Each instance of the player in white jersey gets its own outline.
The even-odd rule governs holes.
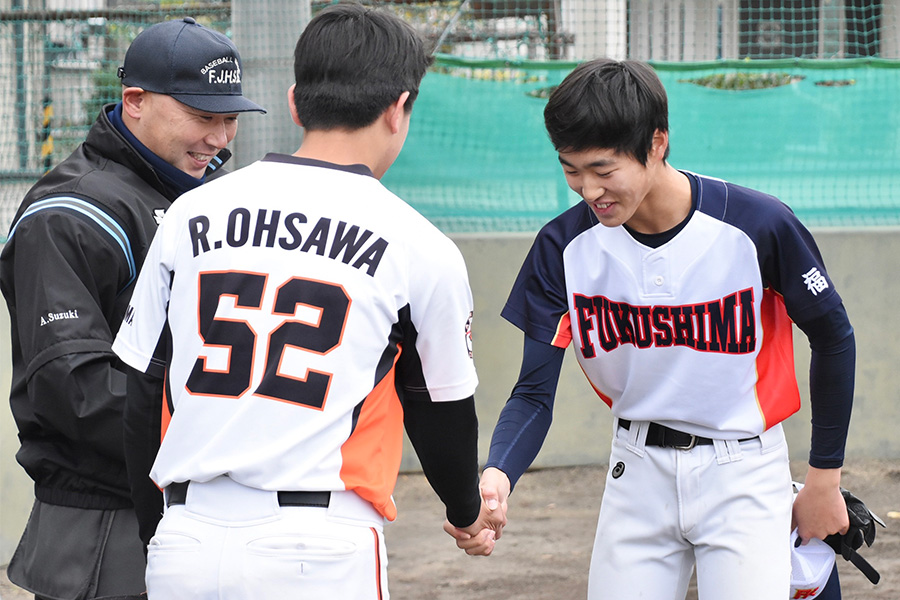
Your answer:
[[[760,192],[675,169],[668,164],[668,116],[665,90],[651,68],[643,63],[602,59],[579,65],[552,94],[543,115],[569,186],[585,199],[539,231],[502,314],[526,334],[519,380],[495,427],[481,494],[505,507],[510,490],[537,454],[547,432],[564,350],[570,343],[596,395],[611,408],[615,421],[609,472],[602,501],[589,578],[589,599],[683,599],[695,564],[700,598],[781,600],[788,596],[791,573],[789,543],[793,520],[801,539],[819,538],[848,529],[848,514],[838,486],[852,402],[855,345],[852,328],[811,236],[784,203]],[[780,423],[800,407],[791,343],[793,321],[808,335],[812,351],[811,371],[812,441],[806,484],[793,506],[787,447]]]
[[[462,256],[448,238],[378,181],[403,147],[418,86],[431,59],[415,30],[394,15],[353,4],[340,4],[321,11],[301,34],[295,52],[295,84],[288,92],[292,116],[305,129],[302,145],[293,156],[272,154],[173,204],[150,248],[114,349],[132,368],[166,377],[164,406],[148,398],[129,397],[126,419],[131,446],[147,450],[129,455],[129,469],[146,472],[165,493],[167,507],[149,546],[147,579],[149,598],[387,598],[386,557],[381,526],[398,512],[391,497],[399,468],[404,424],[430,482],[447,507],[447,521],[464,533],[468,553],[489,554],[505,517],[481,510],[477,469],[477,428],[473,394],[477,383],[471,348],[472,297]]]

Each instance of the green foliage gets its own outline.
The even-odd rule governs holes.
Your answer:
[[[855,79],[845,79],[843,80],[830,80],[816,81],[815,86],[832,87],[843,87],[857,84]]]
[[[689,83],[720,90],[739,91],[774,88],[802,80],[804,77],[782,72],[774,73],[734,72],[709,75],[694,79],[683,79],[678,81],[682,83]]]
[[[542,99],[548,99],[553,92],[558,86],[553,86],[545,87],[529,91],[527,95],[537,98]]]

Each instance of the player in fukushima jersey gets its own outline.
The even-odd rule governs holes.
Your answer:
[[[502,512],[483,510],[478,488],[477,433],[473,394],[477,383],[471,348],[472,297],[462,256],[450,240],[378,181],[402,149],[419,83],[431,59],[418,35],[396,16],[357,5],[340,4],[321,11],[302,33],[295,50],[295,84],[288,93],[293,119],[305,129],[302,145],[293,156],[274,154],[182,198],[172,206],[152,243],[114,349],[133,368],[165,377],[166,399],[161,408],[148,398],[128,397],[129,469],[148,472],[154,484],[165,490],[166,510],[157,527],[158,515],[143,515],[149,545],[147,581],[150,598],[388,598],[382,525],[397,515],[391,495],[399,470],[404,424],[431,485],[446,505],[448,525],[465,538],[468,553],[489,555],[504,519]]]
[[[590,385],[615,416],[613,443],[589,575],[589,599],[683,599],[695,565],[700,598],[781,599],[788,597],[791,569],[788,539],[795,526],[801,539],[820,538],[848,528],[847,510],[838,488],[853,394],[855,345],[852,327],[811,235],[784,204],[766,194],[671,167],[668,163],[668,121],[666,92],[649,65],[601,59],[578,66],[552,94],[543,115],[569,186],[585,200],[547,224],[537,236],[501,314],[526,334],[519,379],[495,427],[481,495],[505,508],[510,490],[537,454],[547,432],[564,350],[571,344]],[[793,322],[808,336],[812,352],[810,368],[812,439],[806,484],[793,505],[787,448],[780,423],[800,407],[791,343]]]

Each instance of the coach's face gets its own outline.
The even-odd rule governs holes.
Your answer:
[[[152,93],[140,90],[140,98],[133,98],[133,121],[128,125],[135,136],[156,155],[192,177],[202,178],[210,161],[236,136],[238,114],[220,114],[204,112],[187,106],[167,95]]]

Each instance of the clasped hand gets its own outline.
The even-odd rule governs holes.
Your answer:
[[[503,527],[507,524],[507,501],[510,491],[510,483],[506,474],[495,468],[486,468],[482,475],[480,485],[480,492],[482,500],[481,507],[478,517],[474,523],[467,527],[461,528],[456,527],[446,520],[444,524],[444,530],[455,539],[458,547],[470,555],[480,555],[487,556],[492,553],[496,542],[501,536]]]

